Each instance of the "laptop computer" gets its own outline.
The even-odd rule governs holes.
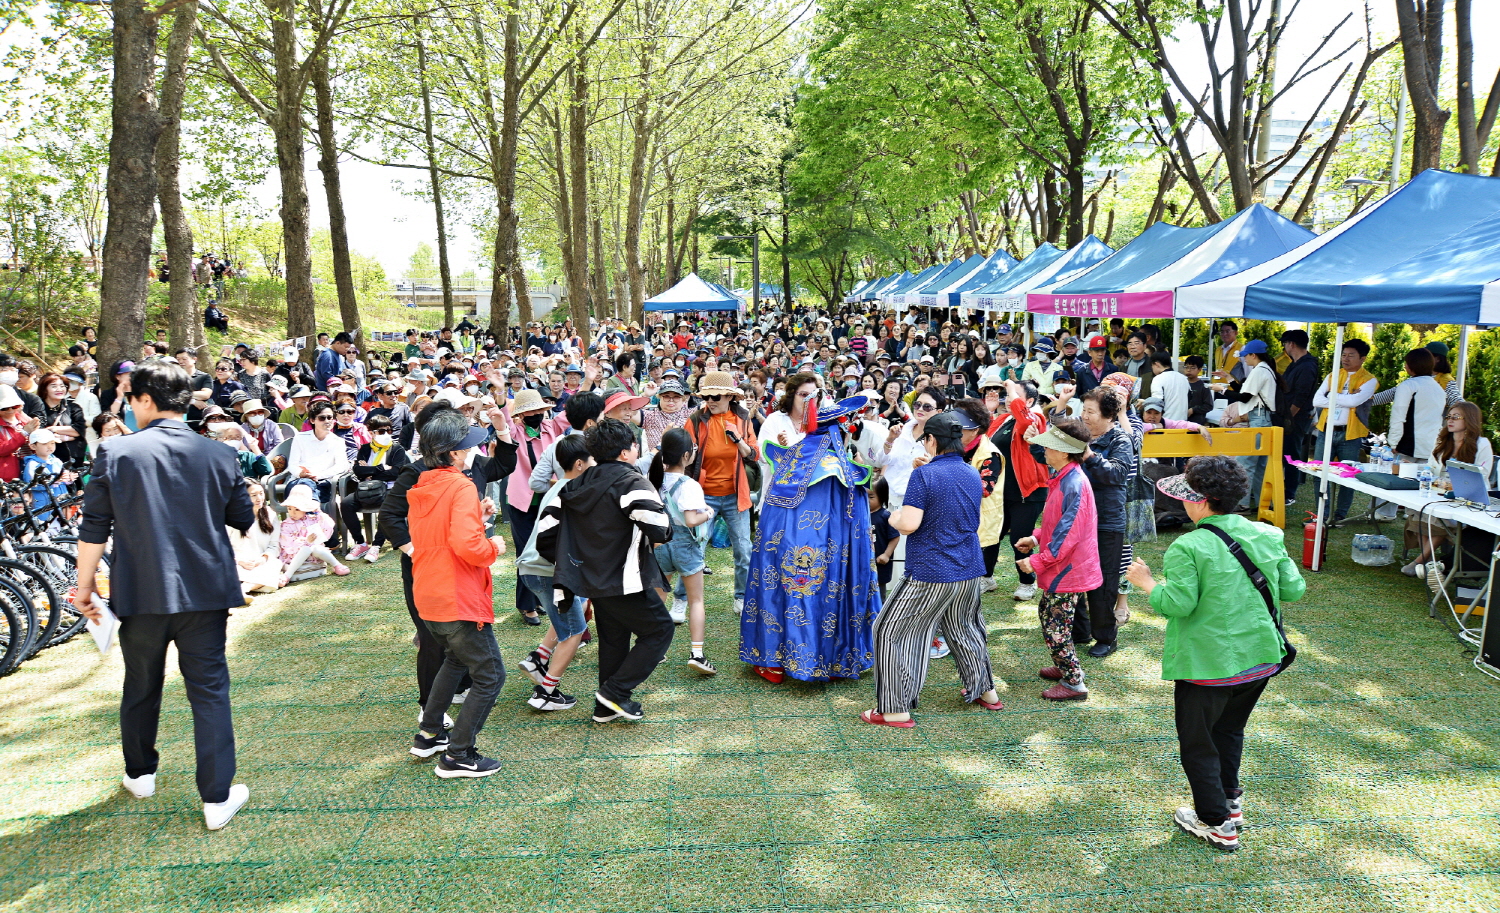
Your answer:
[[[1446,466],[1455,499],[1500,509],[1500,499],[1496,499],[1488,488],[1486,475],[1475,465],[1455,460],[1448,460]]]

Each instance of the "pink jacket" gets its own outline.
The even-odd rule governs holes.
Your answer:
[[[1092,487],[1079,464],[1070,462],[1064,469],[1048,480],[1049,491],[1039,528],[1034,533],[1038,545],[1029,561],[1041,587],[1049,593],[1080,593],[1095,589],[1103,583],[1096,535],[1097,516]]]
[[[306,541],[307,532],[318,530],[319,536],[314,545],[320,545],[333,535],[335,527],[333,520],[321,511],[305,514],[301,520],[286,519],[281,522],[279,544],[281,562],[285,564],[291,561],[300,549],[310,544]]]
[[[539,458],[550,445],[569,430],[566,420],[560,417],[551,417],[543,420],[540,427],[540,437],[528,440],[525,425],[514,418],[510,419],[512,441],[517,444],[517,465],[506,481],[506,500],[515,510],[526,511],[530,509],[534,493],[530,487],[529,480],[534,464],[530,450]]]

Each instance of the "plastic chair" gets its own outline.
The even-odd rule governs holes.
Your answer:
[[[335,484],[336,523],[342,536],[346,530],[343,520],[342,506],[344,499],[355,497],[358,486],[358,478],[352,472],[338,478]],[[373,542],[379,509],[370,510],[357,508],[355,513],[359,518],[366,542]]]

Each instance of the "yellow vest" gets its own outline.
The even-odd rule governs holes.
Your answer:
[[[1239,358],[1232,353],[1238,350],[1240,344],[1237,342],[1235,346],[1228,349],[1220,346],[1221,363],[1216,366],[1216,370],[1221,370],[1227,374],[1233,371],[1234,367],[1239,364]]]
[[[1350,378],[1346,370],[1341,368],[1338,377],[1338,393],[1342,396],[1364,386],[1375,377],[1362,367]],[[1348,408],[1348,420],[1345,436],[1345,440],[1354,440],[1368,436],[1369,430],[1357,413],[1357,408]],[[1319,431],[1325,431],[1330,409],[1325,408],[1317,426]]]
[[[1004,517],[1003,494],[1004,468],[997,479],[991,494],[982,500],[978,534],[979,546],[984,547],[997,544],[1000,540],[1000,533]],[[992,456],[999,453],[998,449],[987,436],[982,434],[969,464],[977,470]]]

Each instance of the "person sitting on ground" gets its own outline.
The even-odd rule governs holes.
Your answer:
[[[553,584],[554,565],[541,557],[537,547],[538,524],[516,561],[520,583],[532,592],[547,614],[550,624],[542,642],[518,665],[534,682],[533,696],[526,703],[535,709],[546,712],[569,709],[576,705],[576,698],[561,692],[560,681],[587,633],[586,600],[576,596],[564,607],[560,606]],[[539,512],[543,512],[554,503],[566,483],[579,476],[593,463],[582,434],[571,434],[557,440],[551,449],[560,478],[543,494],[539,504]],[[597,398],[596,394],[583,394]]]
[[[246,596],[259,592],[273,592],[279,588],[282,569],[280,558],[280,520],[268,505],[264,487],[256,480],[245,480],[256,521],[245,531],[226,528],[234,550],[240,583]]]
[[[310,488],[302,485],[294,485],[282,503],[288,514],[279,531],[280,557],[284,567],[278,584],[284,588],[298,574],[309,559],[317,559],[330,568],[336,576],[347,576],[349,571],[324,544],[334,535],[334,521],[322,511]]]
[[[1163,559],[1163,580],[1157,581],[1144,561],[1135,560],[1127,575],[1147,598],[1148,607],[1167,618],[1161,678],[1175,683],[1174,706],[1181,762],[1193,793],[1193,806],[1178,807],[1173,820],[1180,829],[1226,851],[1238,849],[1244,795],[1238,779],[1245,725],[1268,683],[1289,658],[1279,615],[1281,603],[1301,600],[1307,585],[1287,553],[1282,531],[1232,513],[1249,490],[1248,472],[1230,456],[1196,456],[1188,462],[1185,474],[1162,480],[1157,488],[1181,501],[1198,528],[1173,540]],[[1264,596],[1224,539],[1233,540],[1263,578],[1268,593]]]
[[[412,547],[413,594],[421,620],[447,653],[434,681],[410,753],[422,759],[442,752],[434,771],[439,778],[487,777],[499,770],[499,762],[480,753],[474,744],[505,682],[504,667],[494,635],[493,585],[490,567],[504,551],[504,538],[490,535],[476,486],[461,472],[471,454],[486,440],[488,430],[472,424],[457,410],[444,409],[425,422],[421,437],[422,462],[427,468],[405,494],[409,509],[406,519]],[[445,715],[466,673],[473,681],[450,736],[443,729]]]
[[[1040,677],[1058,683],[1041,693],[1048,701],[1087,700],[1088,690],[1074,647],[1072,632],[1074,618],[1087,611],[1086,594],[1101,585],[1102,579],[1096,536],[1097,518],[1093,493],[1081,464],[1090,451],[1091,432],[1081,420],[1057,419],[1047,431],[1030,438],[1029,445],[1042,447],[1049,470],[1048,495],[1037,532],[1016,543],[1017,549],[1030,555],[1018,563],[1023,572],[1035,574],[1043,593],[1037,605],[1044,638],[1055,664],[1038,672]]]
[[[555,582],[568,596],[585,596],[593,600],[599,638],[599,684],[592,720],[603,723],[621,719],[638,722],[643,716],[642,706],[631,697],[665,656],[674,634],[672,621],[657,591],[665,585],[651,546],[667,541],[671,534],[670,519],[651,484],[634,466],[639,454],[634,432],[622,421],[606,418],[585,433],[585,441],[597,464],[565,486],[544,516],[550,520],[538,539],[538,554],[556,566]]]

